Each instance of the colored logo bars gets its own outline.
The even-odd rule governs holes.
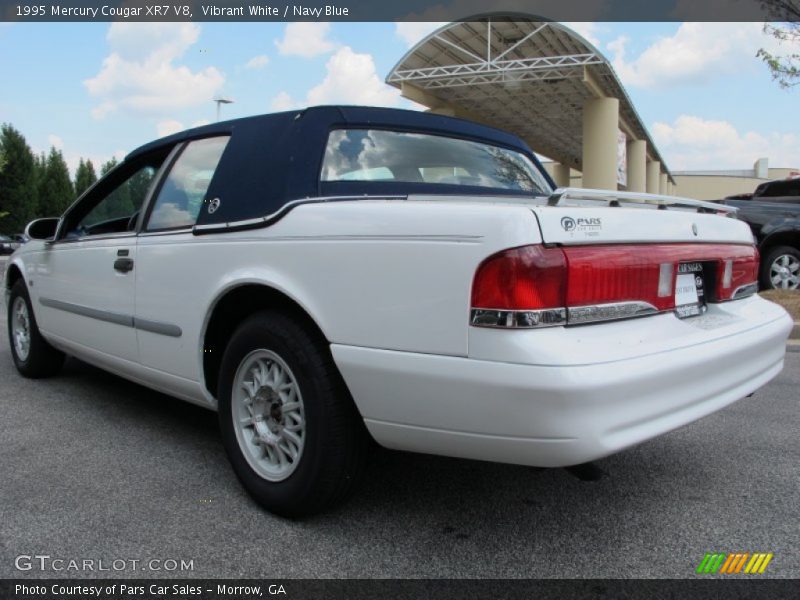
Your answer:
[[[741,573],[746,574],[763,574],[773,557],[773,553],[706,553],[696,571],[697,574],[737,574]]]

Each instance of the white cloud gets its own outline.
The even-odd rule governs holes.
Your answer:
[[[350,104],[376,106],[396,106],[400,101],[399,91],[387,85],[378,77],[372,55],[354,52],[350,47],[344,46],[329,58],[326,65],[326,75],[322,82],[309,90],[304,103],[298,103],[285,91],[280,92],[272,101],[272,110],[288,110],[303,104],[308,106],[323,104]]]
[[[291,110],[298,107],[297,103],[296,103],[286,91],[282,91],[271,101],[271,109],[278,112],[283,111]]]
[[[665,87],[676,84],[687,83],[710,82],[717,76],[741,73],[742,69],[757,68],[760,62],[755,56],[759,47],[772,47],[775,41],[762,33],[762,24],[750,22],[724,23],[713,22],[682,23],[673,36],[659,38],[635,59],[629,60],[626,54],[629,39],[622,35],[606,46],[612,52],[612,64],[625,85],[645,87]]]
[[[407,46],[411,47],[420,41],[426,36],[447,23],[445,22],[433,22],[406,21],[395,23],[395,32],[397,36],[404,40]]]
[[[200,71],[194,72],[186,66],[174,63],[198,40],[200,27],[191,23],[112,23],[106,36],[112,52],[104,59],[100,72],[94,77],[84,81],[87,91],[100,103],[91,111],[94,118],[100,118],[119,110],[135,113],[156,114],[172,111],[208,102],[224,83],[224,75],[214,67],[208,67]]]
[[[265,67],[269,64],[269,57],[265,55],[258,55],[250,59],[244,66],[247,69],[261,69]]]
[[[64,150],[64,144],[63,139],[58,136],[54,134],[50,134],[48,137],[48,141],[50,145],[58,150]]]
[[[652,128],[653,135],[661,152],[666,158],[671,170],[722,169],[747,169],[760,157],[768,157],[771,165],[800,166],[800,136],[788,133],[747,131],[742,134],[728,121],[708,120],[693,115],[681,115],[671,124],[660,122],[655,123]]]
[[[377,75],[373,57],[369,54],[356,53],[350,47],[346,46],[338,50],[328,61],[326,65],[327,73],[323,81],[308,92],[307,101],[309,105],[332,103],[357,104],[376,106],[395,106],[399,99],[399,91],[385,84]]]
[[[334,43],[327,39],[330,29],[330,23],[324,22],[299,22],[287,24],[284,33],[284,38],[274,41],[281,55],[292,55],[310,58],[331,52],[336,47]]]
[[[600,42],[597,36],[598,30],[599,30],[598,23],[594,22],[565,22],[562,24],[573,30],[592,44],[599,48]]]
[[[158,137],[164,137],[184,130],[185,126],[179,121],[171,119],[167,119],[158,122],[156,126]]]

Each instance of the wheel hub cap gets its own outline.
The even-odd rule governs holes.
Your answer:
[[[800,288],[800,260],[793,256],[786,254],[776,258],[772,264],[770,270],[770,279],[773,287],[783,289],[796,289]]]
[[[305,419],[303,402],[299,387],[293,374],[283,359],[272,351],[263,349],[252,352],[243,359],[235,375],[232,399],[237,440],[244,455],[251,467],[262,477],[271,481],[281,481],[293,473],[302,455],[305,439]]]
[[[23,361],[27,360],[30,350],[30,320],[27,305],[22,297],[17,297],[14,301],[12,308],[12,336],[16,354],[19,359]]]

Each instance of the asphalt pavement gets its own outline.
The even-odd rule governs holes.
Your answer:
[[[365,483],[347,504],[327,514],[296,522],[274,517],[257,506],[240,487],[224,455],[214,413],[148,390],[70,358],[60,376],[39,382],[21,378],[12,365],[3,318],[0,347],[0,577],[362,577],[366,578],[691,577],[706,552],[774,552],[774,557],[763,577],[800,578],[800,353],[788,354],[785,371],[759,393],[699,422],[596,463],[605,475],[599,481],[582,481],[562,469],[542,470],[373,449]],[[95,570],[52,570],[52,560],[91,560]],[[170,560],[191,562],[192,570],[168,570]],[[108,569],[114,560],[125,569],[97,572],[101,563]],[[50,559],[26,559],[43,554]]]

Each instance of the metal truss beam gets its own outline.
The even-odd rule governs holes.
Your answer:
[[[434,80],[441,79],[446,80],[463,77],[474,77],[495,78],[477,82],[482,83],[492,83],[498,81],[504,81],[503,77],[510,73],[514,73],[515,79],[530,74],[526,79],[547,79],[558,78],[558,72],[564,73],[575,68],[593,64],[601,64],[603,59],[593,53],[529,58],[523,59],[484,61],[465,64],[459,64],[412,69],[396,70],[390,76],[388,81],[393,82]],[[539,72],[550,73],[548,77],[535,76]],[[581,77],[583,73],[582,69],[575,69]],[[466,83],[460,85],[470,85]]]
[[[533,71],[503,71],[492,73],[479,73],[467,75],[420,79],[416,80],[408,80],[423,89],[436,89],[501,83],[512,86],[524,82],[533,82],[551,80],[578,79],[582,77],[582,71],[567,68]]]

